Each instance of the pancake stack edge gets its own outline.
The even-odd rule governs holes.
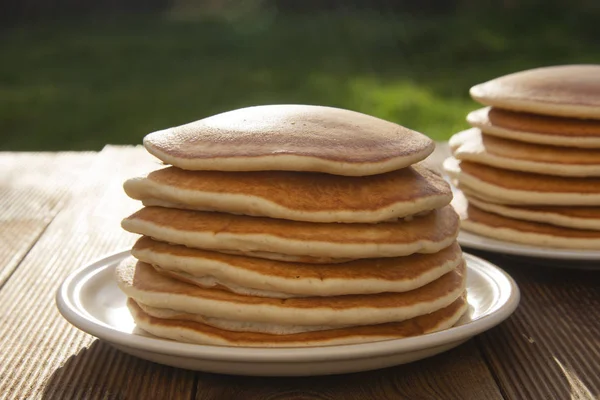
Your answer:
[[[129,196],[144,203],[144,207],[121,222],[125,230],[142,235],[132,249],[132,256],[118,266],[117,283],[129,298],[128,305],[137,326],[156,336],[186,342],[216,345],[262,347],[297,347],[358,343],[414,336],[449,328],[466,312],[466,267],[456,240],[460,219],[450,204],[452,193],[444,179],[420,164],[433,150],[433,142],[421,134],[392,123],[351,111],[319,106],[280,105],[252,107],[221,114],[183,126],[149,134],[143,142],[147,150],[169,166],[125,182],[124,189]]]
[[[466,117],[472,128],[454,135],[449,141],[453,157],[445,161],[444,168],[461,192],[455,195],[453,204],[461,216],[461,228],[485,236],[518,243],[556,248],[600,250],[600,65],[566,65],[533,69],[508,75],[474,86],[470,92],[473,98],[487,107],[472,112]]]

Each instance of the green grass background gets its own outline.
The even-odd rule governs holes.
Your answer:
[[[201,17],[186,20],[168,15],[67,20],[25,25],[2,31],[0,40],[0,150],[64,150],[99,149],[106,144],[139,144],[143,136],[152,131],[202,118],[216,113],[250,105],[280,103],[320,104],[348,108],[381,117],[420,131],[436,139],[444,139],[466,126],[464,119],[467,112],[478,106],[468,97],[468,87],[502,74],[538,66],[568,63],[600,63],[600,39],[594,18],[564,14],[551,18],[532,19],[532,14],[500,13],[447,15],[436,17],[424,17],[357,12],[310,15],[283,15],[269,12],[240,15]]]

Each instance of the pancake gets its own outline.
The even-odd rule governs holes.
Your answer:
[[[269,297],[320,296],[330,296],[350,294],[366,294],[386,292],[401,292],[416,289],[436,279],[457,267],[462,260],[461,247],[456,243],[434,254],[415,254],[403,257],[370,259],[364,259],[339,264],[321,265],[283,262],[231,255],[179,246],[156,241],[146,237],[141,237],[132,248],[132,255],[139,260],[155,266],[159,266],[163,273],[169,271],[179,278],[203,286],[223,286],[234,292]]]
[[[581,118],[600,119],[600,65],[563,65],[531,69],[509,74],[472,87],[469,92],[475,100],[483,104],[500,108],[546,115]]]
[[[496,214],[487,212],[462,199],[456,195],[452,203],[461,216],[461,226],[463,230],[473,232],[480,235],[510,242],[553,248],[581,249],[596,250],[600,248],[600,231],[572,229],[548,224],[527,221],[506,217]]]
[[[246,252],[254,256],[256,251],[262,251],[294,255],[317,257],[353,258],[399,257],[416,253],[434,253],[452,244],[457,236],[459,227],[458,217],[450,205],[421,217],[415,218],[409,222],[385,222],[377,224],[322,224],[256,217],[242,216],[212,212],[191,211],[159,207],[145,207],[122,221],[122,227],[130,232],[152,237],[162,241],[201,249]]]
[[[269,105],[244,108],[220,114],[184,125],[152,133],[144,137],[144,145],[147,151],[166,163],[186,170],[247,171],[277,170],[321,172],[339,175],[358,176],[379,174],[407,167],[424,159],[434,151],[435,143],[424,135],[388,121],[356,112],[337,108],[306,105]]]
[[[561,176],[585,177],[590,176],[600,176],[600,149],[584,149],[541,145],[509,140],[484,134],[477,128],[473,128],[461,132],[451,137],[449,144],[455,158],[461,160],[484,164],[495,167],[519,171]]]
[[[523,205],[555,205],[578,206],[600,206],[600,178],[586,178],[562,177],[529,173],[501,169],[467,161],[459,161],[454,158],[447,158],[444,163],[445,170],[451,177],[459,182],[459,186],[465,186],[479,193],[484,193],[488,196],[509,203],[517,203]]]
[[[600,148],[600,121],[555,117],[516,112],[495,108],[486,107],[469,113],[467,117],[467,122],[474,127],[481,129],[485,134],[525,142],[559,146],[583,148]]]
[[[367,325],[400,321],[433,312],[449,305],[462,295],[465,289],[466,269],[464,262],[457,268],[431,283],[409,292],[321,297],[311,297],[280,299],[241,295],[217,289],[203,288],[173,279],[156,272],[152,266],[129,257],[117,266],[117,282],[121,290],[136,301],[152,307],[164,308],[228,320],[300,325]]]
[[[452,183],[458,188],[459,188],[461,192],[469,198],[476,198],[481,200],[487,203],[504,205],[515,206],[523,206],[520,202],[516,201],[510,202],[512,201],[504,201],[487,195],[483,192],[479,192],[463,184],[456,182]],[[547,207],[553,207],[552,205]],[[456,193],[453,195],[456,196]]]
[[[128,301],[133,303],[139,307],[142,311],[152,317],[171,320],[193,321],[226,331],[239,332],[265,333],[275,335],[286,335],[307,332],[330,330],[344,328],[348,326],[330,325],[287,325],[268,323],[230,320],[213,317],[208,317],[198,314],[194,314],[163,308],[152,307],[135,301],[129,297]]]
[[[129,298],[127,305],[138,327],[156,336],[183,342],[207,345],[214,345],[248,347],[303,347],[337,345],[371,342],[421,335],[450,328],[458,322],[460,318],[468,309],[468,304],[464,297],[459,297],[456,301],[446,307],[429,314],[417,317],[400,322],[366,326],[359,326],[282,335],[263,333],[239,332],[224,330],[191,320],[158,318],[152,316],[147,313],[134,301]]]
[[[145,177],[127,180],[124,185],[125,192],[133,199],[142,200],[145,205],[173,206],[179,208],[267,217],[301,221],[318,222],[371,223],[409,216],[445,206],[451,202],[451,190],[442,177],[419,165],[409,167],[383,174],[363,177],[349,177],[318,173],[308,173],[281,171],[237,172],[205,171],[189,171],[171,167],[151,172]]]
[[[241,286],[230,282],[224,282],[211,276],[206,276],[198,277],[185,272],[169,270],[163,268],[157,265],[152,265],[155,270],[159,273],[174,279],[194,285],[204,288],[211,288],[228,291],[237,294],[250,296],[283,299],[298,297],[307,297],[305,296],[282,292],[277,291],[265,290]]]
[[[484,211],[515,219],[537,222],[566,227],[575,229],[594,230],[600,230],[600,207],[536,206],[513,206],[489,203],[472,196],[466,195],[469,203]]]
[[[262,251],[240,251],[219,249],[219,253],[267,259],[271,260],[289,262],[295,262],[313,264],[336,264],[355,260],[355,258],[346,258],[324,257],[314,256],[292,255]]]

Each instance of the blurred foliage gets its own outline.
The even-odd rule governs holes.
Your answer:
[[[1,32],[0,46],[0,150],[100,149],[105,143],[139,143],[146,133],[243,106],[274,103],[298,103],[331,105],[355,110],[386,118],[443,140],[466,126],[464,116],[478,106],[468,98],[468,87],[496,76],[536,66],[571,63],[600,63],[598,19],[592,8],[562,8],[549,1],[548,7],[536,8],[533,0],[517,11],[507,0],[499,7],[470,7],[468,0],[461,0],[462,8],[441,13],[365,10],[355,6],[325,11],[282,11],[283,5],[268,1],[199,3],[181,0],[164,12],[138,16],[124,14],[91,18],[56,18],[51,21],[18,24]]]

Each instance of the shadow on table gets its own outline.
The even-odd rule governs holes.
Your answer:
[[[196,399],[235,399],[254,400],[270,398],[331,399],[368,399],[391,398],[440,399],[453,398],[470,399],[487,398],[491,399],[500,398],[500,393],[474,342],[470,341],[446,353],[407,365],[355,374],[312,377],[254,377],[223,375],[183,370],[157,364],[136,358],[116,350],[106,343],[96,340],[87,348],[68,358],[62,366],[54,371],[45,386],[42,399],[100,399],[119,400],[192,398],[196,392]]]
[[[473,341],[470,341],[446,353],[409,364],[383,369],[351,374],[310,377],[234,377],[226,375],[199,373],[196,395],[196,400],[213,399],[242,399],[247,400],[270,399],[342,399],[346,400],[359,399],[383,399],[387,398],[426,399],[491,399],[502,398],[497,387]]]
[[[173,399],[178,398],[189,399],[192,395],[194,383],[194,372],[156,364],[128,355],[99,340],[95,340],[89,347],[81,349],[78,353],[69,357],[64,364],[53,372],[46,383],[42,399],[92,399],[115,400],[133,400],[142,399],[146,400]]]

